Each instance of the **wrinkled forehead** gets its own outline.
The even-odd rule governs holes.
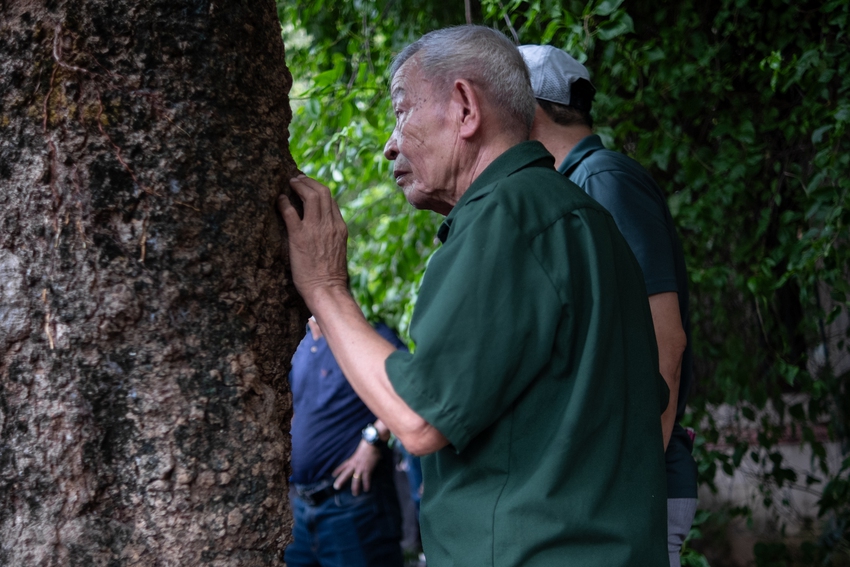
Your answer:
[[[403,97],[408,91],[415,90],[420,78],[419,65],[415,57],[413,57],[400,66],[392,78],[390,89],[390,94],[393,101]]]

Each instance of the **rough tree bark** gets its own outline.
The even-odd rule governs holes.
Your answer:
[[[288,73],[273,0],[0,0],[0,566],[277,566],[291,525],[287,496],[289,399],[285,373],[306,321],[303,305],[288,281],[281,251],[281,223],[272,203],[296,169],[288,153]]]

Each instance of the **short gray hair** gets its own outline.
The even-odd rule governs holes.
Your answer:
[[[403,50],[393,61],[390,71],[391,80],[402,65],[417,54],[424,75],[436,90],[447,91],[451,84],[459,78],[466,79],[484,90],[490,102],[494,104],[508,121],[526,129],[526,138],[530,130],[535,116],[536,102],[531,86],[528,70],[518,49],[502,33],[487,27],[475,25],[462,25],[429,32]]]

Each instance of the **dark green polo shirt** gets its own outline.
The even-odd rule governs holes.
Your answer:
[[[394,388],[407,404],[449,439],[451,445],[422,459],[424,482],[421,516],[422,541],[430,567],[663,566],[667,561],[665,475],[659,418],[669,392],[660,376],[648,300],[638,265],[609,213],[554,169],[553,157],[537,142],[524,142],[498,157],[473,183],[439,228],[443,246],[434,254],[424,276],[411,327],[416,353],[393,352],[385,365]]]
[[[610,212],[640,264],[648,295],[666,292],[677,292],[682,324],[688,339],[682,362],[675,428],[666,453],[669,498],[697,498],[697,469],[691,454],[692,444],[686,432],[678,423],[683,417],[692,381],[692,354],[689,315],[688,280],[683,251],[664,194],[646,170],[637,162],[621,153],[605,149],[598,135],[591,135],[580,141],[566,157],[558,169]]]

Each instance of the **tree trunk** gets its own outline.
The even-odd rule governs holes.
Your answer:
[[[273,202],[296,169],[288,152],[289,76],[273,1],[263,0],[0,0],[0,566],[277,566],[291,526],[287,495],[290,401],[286,379],[291,354],[303,334],[306,312],[287,277],[281,250],[281,224]]]

